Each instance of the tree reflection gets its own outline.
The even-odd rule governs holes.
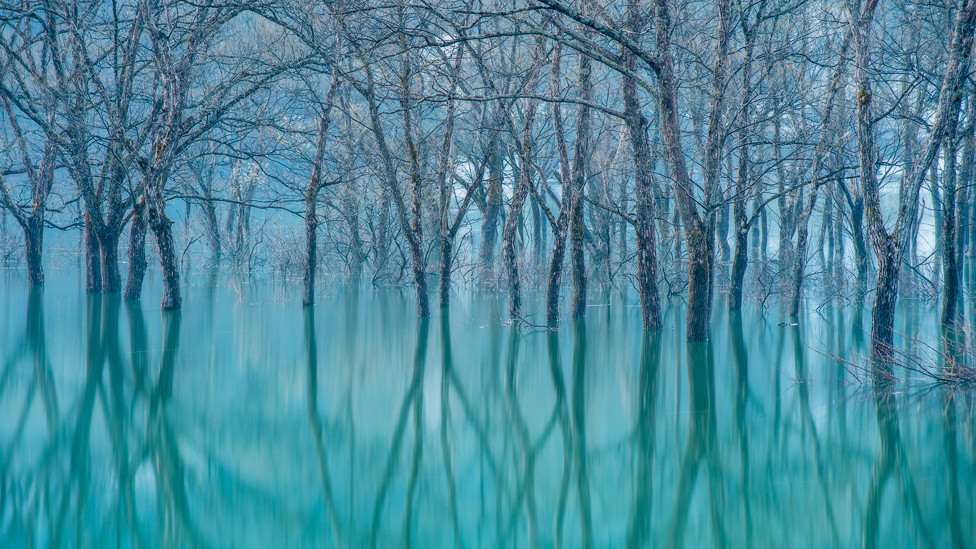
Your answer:
[[[901,440],[896,397],[885,382],[886,378],[875,381],[873,393],[877,417],[879,436],[878,454],[873,467],[869,484],[862,542],[863,546],[870,549],[878,547],[881,512],[885,487],[892,475],[896,476],[903,505],[909,515],[914,515],[914,520],[909,524],[917,528],[915,544],[931,548],[935,546],[923,517],[914,481],[904,455],[903,444]]]
[[[314,306],[308,306],[303,308],[304,314],[304,329],[306,346],[307,364],[306,409],[314,443],[323,495],[331,526],[335,547],[339,548],[343,547],[339,520],[334,498],[328,460],[324,447],[322,422],[319,416],[318,407],[318,358],[316,338],[314,324]]]
[[[669,547],[682,547],[691,503],[698,474],[703,460],[707,462],[709,505],[713,538],[716,547],[726,547],[722,510],[724,504],[721,483],[721,473],[716,454],[716,427],[714,415],[714,377],[711,341],[700,343],[687,343],[690,423],[682,460],[680,464],[674,506],[666,540]]]
[[[573,441],[566,387],[563,375],[559,351],[559,341],[558,330],[549,330],[547,336],[547,352],[549,360],[550,371],[555,397],[555,407],[561,430],[563,443],[562,462],[562,472],[555,507],[554,534],[554,549],[562,548],[562,538],[566,507],[573,463]]]
[[[571,415],[572,437],[576,469],[577,492],[580,516],[581,542],[584,549],[593,548],[593,531],[592,526],[590,488],[588,476],[588,468],[586,434],[586,331],[584,318],[577,318],[574,323],[574,335],[572,381],[572,411]]]
[[[382,513],[385,501],[396,466],[410,413],[414,414],[415,441],[408,492],[408,508],[405,513],[403,533],[405,545],[409,547],[411,536],[412,503],[416,482],[416,478],[419,473],[419,462],[422,443],[422,392],[428,342],[429,319],[421,318],[418,322],[418,328],[412,376],[403,401],[401,405],[384,472],[373,507],[369,546],[372,549],[376,547],[381,526]]]
[[[749,370],[748,353],[743,334],[741,313],[737,311],[730,313],[729,325],[733,364],[735,369],[734,406],[735,432],[739,449],[740,475],[740,495],[743,508],[745,531],[745,542],[748,547],[752,545],[752,501],[750,473],[749,433],[746,418],[746,407],[749,395]]]
[[[653,490],[651,477],[654,470],[654,442],[656,430],[656,417],[659,368],[661,349],[661,335],[659,331],[645,331],[642,339],[638,385],[638,402],[635,421],[636,429],[635,436],[637,461],[634,498],[627,538],[627,548],[635,549],[646,546],[649,531]]]

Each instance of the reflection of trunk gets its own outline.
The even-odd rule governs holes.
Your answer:
[[[450,393],[450,381],[453,375],[453,359],[451,343],[449,315],[445,312],[441,318],[442,365],[441,380],[441,408],[440,437],[442,459],[448,488],[449,504],[456,549],[463,549],[464,545],[458,512],[455,475],[452,452],[453,442],[449,437],[449,430],[451,422]]]
[[[702,460],[706,457],[714,440],[714,410],[713,399],[714,383],[710,349],[706,348],[710,343],[689,343],[687,348],[688,366],[688,377],[690,397],[689,404],[689,428],[685,448],[677,478],[677,484],[672,516],[668,529],[666,543],[669,548],[682,547],[694,489]],[[716,540],[717,547],[723,545]],[[712,501],[713,507],[718,502]]]
[[[656,413],[658,374],[662,342],[660,333],[645,331],[643,335],[640,360],[638,405],[635,418],[637,451],[637,465],[634,495],[626,546],[631,549],[636,549],[644,546],[649,532],[653,493],[651,484],[654,467],[654,457],[653,453],[656,422]]]
[[[172,230],[172,223],[165,214],[165,203],[162,197],[161,192],[165,182],[157,181],[146,187],[146,208],[148,215],[148,224],[154,235],[158,248],[163,288],[161,303],[161,310],[173,310],[181,308],[180,274]]]
[[[842,546],[837,528],[829,481],[824,463],[820,440],[810,407],[809,384],[804,382],[808,379],[805,363],[804,349],[799,327],[795,326],[791,329],[793,342],[795,374],[798,381],[797,386],[804,423],[804,427],[808,430],[812,444],[812,453],[816,463],[816,472],[823,494],[824,510],[831,533],[832,546],[837,547]]]
[[[63,530],[68,519],[69,506],[73,500],[72,495],[76,495],[78,504],[76,519],[79,525],[84,523],[86,503],[89,497],[91,474],[91,429],[96,398],[102,383],[102,372],[105,362],[101,338],[102,323],[101,314],[102,305],[100,296],[89,296],[87,300],[87,347],[85,384],[80,399],[77,418],[71,440],[71,451],[70,482],[65,483],[60,501],[60,508],[57,513],[51,539],[51,547],[61,547]],[[79,539],[76,532],[75,542]]]
[[[517,327],[512,327],[511,332],[507,364],[505,372],[505,397],[506,411],[516,433],[522,470],[518,483],[515,503],[512,509],[509,524],[514,526],[517,515],[524,503],[526,513],[529,547],[539,547],[535,493],[535,450],[526,423],[519,406],[516,388],[516,367],[518,363],[519,331]]]
[[[943,395],[943,432],[945,463],[945,486],[948,491],[948,502],[947,509],[950,537],[953,549],[961,549],[966,546],[965,539],[960,521],[960,515],[964,513],[960,504],[959,488],[960,484],[959,475],[959,458],[956,438],[957,434],[957,424],[955,395],[946,391]]]
[[[421,317],[419,321],[413,369],[413,373],[399,411],[398,418],[385,467],[385,471],[377,495],[373,508],[369,542],[368,547],[374,549],[377,545],[383,508],[397,462],[406,428],[408,418],[412,409],[415,414],[419,415],[419,409],[413,401],[420,398],[417,394],[422,390],[428,342],[429,320],[425,317]],[[418,420],[415,419],[415,429]]]
[[[586,436],[585,372],[586,368],[586,330],[584,321],[580,318],[574,326],[574,337],[571,404],[571,422],[574,460],[576,465],[577,493],[580,513],[581,547],[587,549],[594,546],[591,512],[590,490],[588,476],[588,462]]]
[[[563,464],[560,485],[555,509],[554,534],[553,549],[561,549],[562,543],[563,526],[565,519],[565,513],[571,476],[571,470],[573,461],[572,430],[567,400],[565,383],[562,372],[562,366],[559,354],[558,331],[550,330],[547,335],[547,350],[555,397],[555,408],[559,419],[563,444]]]
[[[743,335],[741,312],[735,312],[730,315],[730,342],[732,349],[732,356],[735,367],[735,393],[734,416],[739,449],[740,469],[741,503],[744,510],[745,534],[745,546],[753,546],[752,537],[753,525],[751,507],[751,490],[748,428],[746,419],[747,405],[749,393],[748,380],[748,357],[747,348]]]
[[[129,265],[126,286],[124,292],[124,300],[129,301],[141,299],[142,288],[147,266],[145,245],[147,226],[144,198],[140,197],[134,204],[134,208],[130,230],[128,257]]]
[[[888,480],[893,474],[898,478],[898,484],[901,488],[902,502],[911,514],[915,514],[915,523],[917,527],[917,537],[912,545],[916,546],[935,547],[929,531],[924,521],[914,482],[910,475],[903,453],[903,442],[900,438],[897,411],[898,407],[893,394],[886,388],[880,387],[884,380],[878,380],[879,386],[875,388],[874,397],[877,415],[879,437],[878,454],[872,471],[867,500],[862,541],[862,547],[872,549],[878,546],[879,527],[884,497],[884,490]]]
[[[304,325],[307,359],[307,415],[313,437],[324,498],[331,525],[333,535],[334,547],[342,549],[340,525],[333,495],[327,455],[324,447],[323,428],[318,409],[318,374],[317,348],[314,324],[314,308],[308,306],[304,312]]]

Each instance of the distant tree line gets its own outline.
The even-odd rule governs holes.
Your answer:
[[[7,235],[20,226],[29,284],[43,285],[44,229],[81,229],[87,290],[139,299],[148,261],[147,238],[151,233],[163,284],[162,309],[181,308],[181,264],[191,247],[205,243],[214,262],[228,256],[239,269],[253,269],[259,250],[279,249],[279,260],[303,270],[303,302],[315,302],[318,271],[385,284],[411,279],[419,316],[430,316],[431,283],[439,306],[450,307],[452,278],[508,292],[510,317],[523,320],[522,294],[527,284],[545,289],[546,323],[558,324],[563,286],[572,286],[568,315],[585,316],[589,287],[637,287],[645,329],[661,328],[661,293],[687,297],[687,339],[704,340],[718,286],[729,310],[739,310],[746,295],[780,296],[792,316],[798,315],[810,286],[863,296],[873,289],[872,357],[891,358],[895,304],[901,286],[941,294],[943,325],[958,325],[964,260],[976,253],[976,193],[972,189],[976,143],[976,100],[972,66],[976,0],[883,3],[878,0],[657,0],[403,1],[13,0],[0,7],[0,224]],[[305,231],[287,251],[284,234]],[[172,217],[182,206],[184,227],[175,227]]]

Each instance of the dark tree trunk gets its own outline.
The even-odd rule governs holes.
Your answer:
[[[958,320],[958,305],[960,298],[961,275],[958,265],[958,255],[956,249],[957,240],[956,209],[956,155],[957,149],[955,136],[950,134],[946,140],[944,147],[944,167],[942,179],[942,215],[941,238],[944,282],[943,289],[943,303],[941,319],[942,325],[947,328],[953,326]]]
[[[42,261],[43,243],[43,216],[39,217],[32,216],[27,218],[27,222],[24,228],[28,281],[30,286],[44,286],[44,274]]]
[[[305,228],[306,245],[303,278],[303,305],[308,306],[314,305],[315,297],[315,282],[317,259],[317,230],[318,226],[317,207],[317,194],[310,190],[306,198],[306,205]]]
[[[661,330],[662,324],[660,300],[657,285],[658,270],[657,259],[657,240],[656,235],[653,196],[653,163],[648,136],[648,121],[641,110],[636,81],[631,77],[623,76],[623,84],[624,112],[634,158],[636,205],[635,230],[637,243],[637,282],[640,299],[643,325],[645,330]],[[631,30],[639,26],[636,3],[632,1],[628,4]],[[636,65],[631,55],[627,57],[628,66],[632,67]],[[621,237],[621,248],[624,249],[625,238]],[[621,233],[627,228],[622,226]]]
[[[685,160],[682,146],[677,96],[677,77],[674,71],[670,44],[672,28],[671,9],[667,0],[657,0],[656,5],[658,62],[655,68],[660,92],[659,99],[661,135],[667,155],[688,251],[688,305],[686,321],[687,329],[686,336],[689,341],[706,340],[711,310],[712,284],[712,263],[714,255],[714,223],[712,213],[708,210],[713,204],[720,166],[722,144],[724,140],[724,127],[725,71],[728,54],[729,28],[731,17],[730,3],[722,0],[718,3],[719,15],[716,53],[712,68],[713,77],[708,132],[704,163],[705,213],[699,214],[699,201],[694,194],[695,185],[692,181]]]
[[[93,294],[102,292],[102,279],[100,259],[100,248],[97,236],[94,229],[90,215],[86,211],[83,237],[85,252],[86,282],[86,293]]]
[[[749,173],[750,161],[749,154],[751,98],[751,74],[752,68],[754,27],[750,27],[748,20],[743,20],[741,24],[746,41],[741,98],[741,106],[744,123],[739,133],[738,169],[733,198],[733,221],[735,241],[735,252],[731,272],[731,279],[728,297],[728,306],[731,311],[739,311],[742,305],[743,284],[748,262],[748,238],[750,229],[746,211],[747,203],[746,193],[749,183]],[[729,174],[733,173],[730,167]]]
[[[711,309],[710,273],[711,269],[711,258],[710,247],[707,240],[710,236],[704,231],[685,232],[688,248],[689,277],[688,284],[688,304],[686,324],[686,337],[688,341],[702,341],[707,340]]]
[[[571,207],[574,189],[571,176],[560,104],[556,101],[552,106],[552,117],[559,161],[559,173],[562,190],[562,195],[558,217],[553,227],[553,249],[550,263],[546,295],[546,304],[547,324],[554,327],[559,321],[559,303],[561,279],[565,258]],[[558,41],[554,49],[552,69],[552,94],[555,100],[561,98],[561,50]]]
[[[866,293],[869,261],[867,242],[864,231],[864,201],[862,195],[858,195],[857,199],[853,203],[851,209],[851,217],[852,233],[857,273],[857,290],[858,294],[862,294]]]
[[[331,110],[339,85],[337,79],[337,72],[333,71],[330,88],[325,100],[319,123],[315,154],[312,164],[312,172],[306,192],[305,199],[305,222],[306,250],[303,277],[303,305],[307,306],[314,305],[315,297],[315,280],[317,264],[317,233],[319,221],[317,213],[318,194],[323,185],[323,166],[326,144],[331,117]]]
[[[503,256],[509,284],[509,313],[512,319],[517,319],[521,317],[521,298],[520,277],[516,247],[516,242],[519,222],[522,217],[522,211],[532,183],[531,172],[534,159],[534,150],[532,134],[537,107],[537,102],[533,100],[527,107],[522,132],[521,143],[519,147],[520,167],[517,182],[503,229]]]
[[[553,236],[554,241],[552,257],[550,262],[546,296],[547,324],[552,327],[559,323],[559,304],[561,277],[565,258],[569,216],[568,211],[568,206],[564,206],[563,211],[559,216]]]
[[[492,136],[490,144],[490,154],[488,166],[489,171],[486,204],[483,219],[479,252],[480,275],[479,280],[480,285],[492,285],[494,281],[494,267],[495,245],[498,234],[498,227],[501,209],[503,174],[503,158],[499,151],[500,145],[498,136]]]
[[[148,222],[156,241],[159,255],[163,288],[161,303],[161,310],[176,310],[181,308],[181,299],[180,276],[178,261],[172,230],[172,223],[165,214],[165,204],[158,190],[163,188],[160,182],[158,187],[154,186],[155,191],[149,191],[147,203]]]
[[[440,307],[445,308],[449,307],[450,299],[450,291],[452,271],[453,253],[453,237],[446,232],[442,230],[440,242],[440,253],[441,257],[440,270],[439,299]]]
[[[100,235],[99,242],[100,259],[101,265],[102,287],[103,292],[115,294],[120,293],[122,289],[122,285],[119,267],[118,254],[119,233],[115,231],[109,230],[104,235]]]
[[[741,216],[737,212],[735,216],[735,254],[734,252],[731,274],[731,280],[728,300],[728,306],[731,311],[738,311],[742,308],[743,285],[748,262],[748,246],[749,226],[744,211]]]
[[[897,295],[900,264],[900,255],[894,238],[887,237],[884,242],[875,246],[878,260],[878,279],[875,300],[872,313],[871,344],[871,358],[877,361],[876,366],[889,369],[893,358],[893,330],[895,307]]]
[[[128,253],[128,261],[129,265],[126,284],[124,292],[124,300],[128,301],[139,300],[141,296],[143,283],[147,267],[146,250],[146,239],[147,229],[146,210],[144,198],[135,203],[131,224]]]

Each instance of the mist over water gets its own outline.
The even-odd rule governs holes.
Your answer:
[[[0,547],[971,547],[976,531],[976,425],[972,393],[910,379],[890,391],[865,381],[857,367],[866,355],[870,305],[832,304],[802,316],[797,326],[782,326],[775,311],[749,303],[740,316],[716,306],[707,343],[686,344],[682,301],[665,303],[665,330],[645,334],[635,296],[592,296],[586,323],[565,321],[558,331],[506,324],[506,294],[467,292],[456,295],[450,315],[418,320],[409,291],[339,287],[310,310],[276,281],[238,282],[228,273],[191,275],[183,312],[158,312],[154,297],[131,305],[114,296],[84,296],[75,273],[54,272],[44,290],[27,293],[23,281],[6,274],[0,287]],[[938,357],[919,342],[938,341],[939,315],[912,302],[897,313],[900,349],[924,362]],[[541,319],[541,296],[527,295],[528,320]]]

